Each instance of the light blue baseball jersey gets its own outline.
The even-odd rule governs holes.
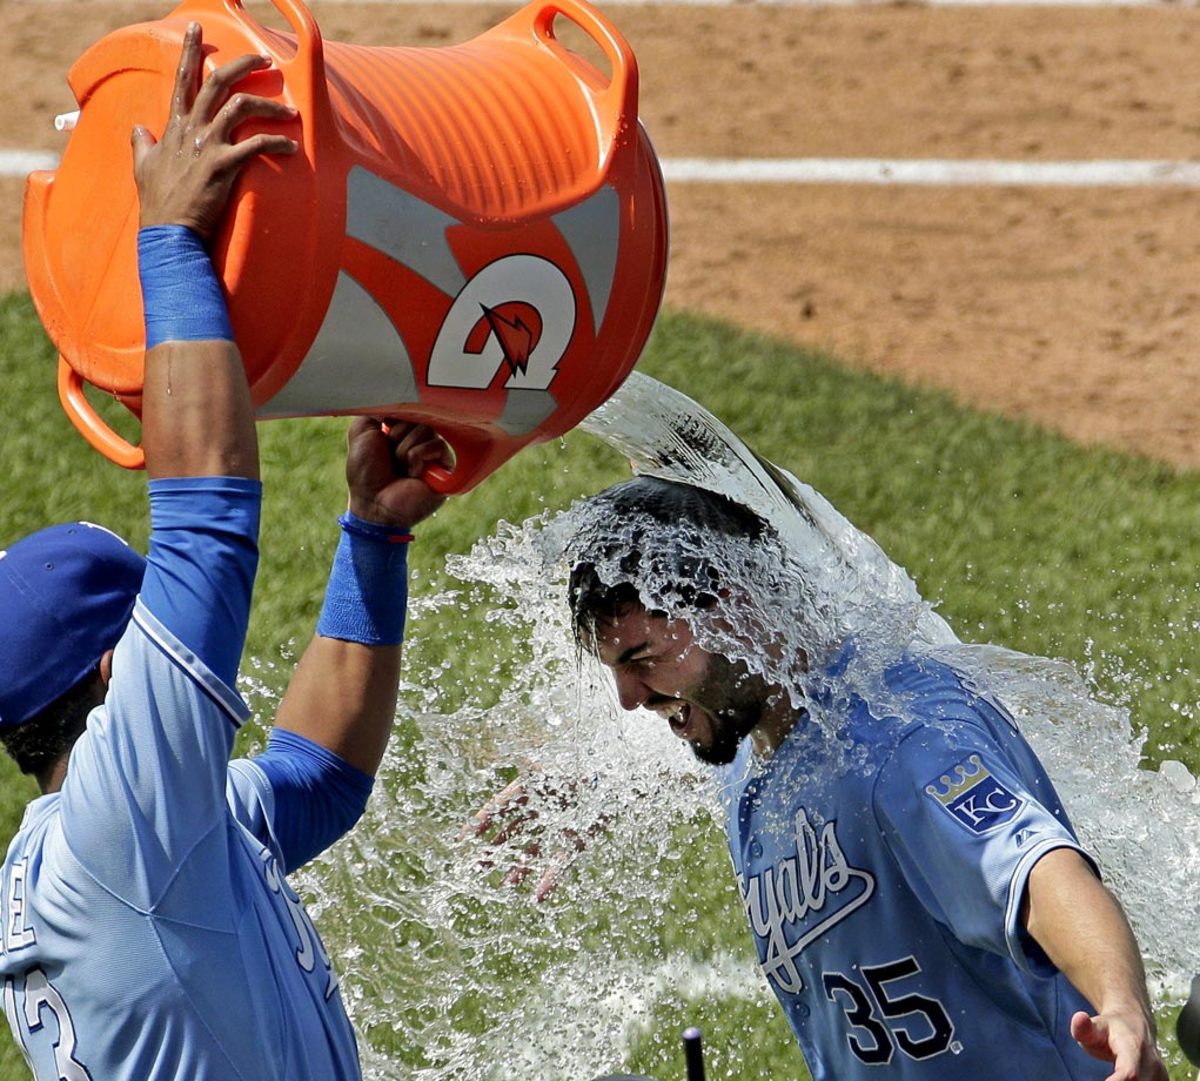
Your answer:
[[[760,770],[750,769],[748,740],[722,776],[727,833],[742,898],[762,968],[800,1044],[815,1081],[877,1078],[1060,1081],[1105,1078],[1110,1069],[1082,1051],[1068,1033],[1071,1015],[1089,1006],[1020,927],[1019,910],[1030,869],[1054,847],[1080,848],[1048,776],[1009,718],[939,662],[907,658],[885,671],[886,696],[905,703],[903,721],[855,696],[823,703],[839,723],[836,740],[803,719]]]
[[[7,854],[0,889],[3,924],[0,964],[7,1018],[39,1081],[166,1081],[337,1081],[360,1078],[355,1036],[343,1007],[336,975],[311,919],[283,874],[331,840],[315,822],[301,836],[276,819],[289,796],[262,764],[230,760],[234,737],[248,710],[231,685],[244,634],[256,557],[258,485],[235,481],[160,485],[146,578],[129,627],[116,648],[109,692],[71,753],[63,789],[32,801]]]

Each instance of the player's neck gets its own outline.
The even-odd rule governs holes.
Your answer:
[[[68,757],[64,755],[47,771],[37,776],[39,786],[43,795],[55,793],[61,790],[66,778]]]
[[[796,710],[792,705],[788,695],[781,689],[773,694],[765,706],[761,717],[751,734],[756,755],[763,759],[771,757],[795,726],[803,711]]]

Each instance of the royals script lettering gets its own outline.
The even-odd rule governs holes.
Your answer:
[[[779,991],[797,995],[805,986],[796,961],[808,945],[868,901],[875,889],[874,877],[867,871],[851,867],[836,836],[836,819],[815,827],[804,808],[799,808],[795,820],[795,853],[749,878],[739,875],[738,883],[747,917],[758,943],[761,967]]]

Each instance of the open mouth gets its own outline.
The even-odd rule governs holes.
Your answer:
[[[680,738],[688,738],[690,732],[691,706],[685,703],[681,703],[680,708],[667,719],[673,733]]]

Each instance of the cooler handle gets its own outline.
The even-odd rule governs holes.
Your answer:
[[[323,42],[318,24],[306,5],[299,0],[272,0],[273,6],[279,11],[296,35],[296,53],[291,56],[281,55],[261,34],[254,34],[258,44],[281,64],[306,63],[313,71],[323,70]],[[227,12],[252,30],[263,30],[262,26],[245,8],[242,0],[221,0]]]
[[[116,464],[130,470],[139,470],[145,468],[145,456],[142,447],[132,445],[110,428],[100,417],[84,394],[84,379],[71,366],[66,359],[60,356],[58,367],[58,390],[61,403],[70,420],[83,437],[97,450]]]
[[[431,425],[450,446],[454,455],[454,465],[450,468],[435,464],[428,466],[420,476],[433,490],[445,495],[457,494],[470,490],[516,452],[527,440],[497,440],[494,436],[466,427],[432,421]]]
[[[532,28],[538,41],[561,59],[566,55],[574,55],[553,34],[553,21],[559,15],[567,18],[587,34],[606,56],[612,68],[612,75],[607,86],[602,89],[584,85],[607,122],[609,136],[615,140],[623,129],[633,127],[637,117],[638,72],[636,60],[632,48],[612,23],[591,5],[580,0],[547,0],[539,6],[526,9],[532,16]]]
[[[315,160],[317,133],[331,117],[325,71],[323,41],[318,23],[302,0],[272,0],[273,6],[279,11],[296,35],[296,52],[290,56],[282,54],[260,33],[255,33],[256,42],[292,80],[289,90],[294,103],[312,104],[315,122],[302,125],[302,142],[310,160]],[[227,10],[255,32],[262,28],[244,8],[241,0],[223,0]]]

